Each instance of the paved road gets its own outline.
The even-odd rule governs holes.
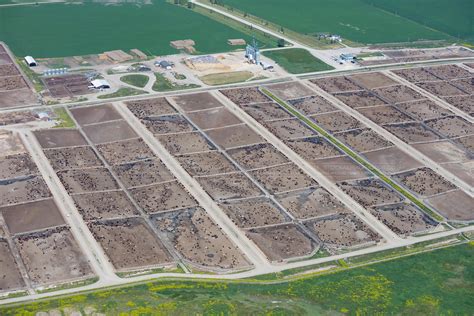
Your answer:
[[[179,163],[165,148],[127,108],[122,104],[114,104],[117,110],[132,127],[135,131],[147,144],[152,150],[163,162],[176,177],[195,198],[199,203],[207,212],[214,221],[220,226],[228,237],[239,247],[258,271],[265,271],[270,265],[266,257],[256,245],[248,239],[245,235],[230,219],[220,208],[199,184],[196,180],[191,177]]]
[[[347,114],[356,118],[377,133],[393,143],[398,148],[413,158],[417,160],[426,166],[432,169],[465,191],[472,197],[473,195],[473,188],[467,183],[447,170],[427,156],[419,151],[414,147],[406,143],[385,129],[357,111],[346,105],[341,101],[312,83],[305,83],[306,86],[312,89],[332,103],[336,107],[343,111]]]
[[[398,242],[401,238],[399,237],[374,217],[371,213],[367,211],[349,196],[345,193],[333,182],[297,154],[272,133],[232,102],[219,92],[216,91],[212,94],[231,111],[257,133],[267,140],[270,143],[304,171],[318,182],[322,186],[342,202],[350,209],[360,216],[360,218],[376,231],[389,243]]]
[[[116,275],[113,267],[105,254],[88,229],[81,216],[77,210],[73,201],[67,192],[49,163],[33,133],[27,129],[20,132],[21,138],[26,148],[29,152],[50,190],[66,222],[71,228],[72,233],[95,273],[103,282],[114,282],[119,279]]]

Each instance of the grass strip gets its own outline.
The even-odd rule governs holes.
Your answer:
[[[444,218],[439,215],[410,193],[397,184],[367,161],[342,143],[319,126],[307,118],[298,111],[276,96],[266,89],[262,88],[261,91],[293,115],[302,121],[310,127],[322,135],[329,141],[343,151],[352,158],[382,180],[411,201],[426,213],[438,221],[443,222]]]
[[[55,128],[72,128],[76,127],[74,122],[64,107],[57,107],[59,108],[54,108],[54,112],[57,117],[58,125],[55,126]]]

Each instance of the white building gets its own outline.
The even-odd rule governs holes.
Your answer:
[[[110,85],[106,80],[102,79],[96,79],[91,81],[91,87],[95,89],[109,89],[110,87]]]
[[[34,58],[31,56],[26,56],[24,59],[28,66],[33,67],[38,65]]]

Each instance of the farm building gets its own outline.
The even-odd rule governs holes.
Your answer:
[[[28,66],[32,67],[37,66],[37,62],[35,60],[32,56],[26,56],[24,59]]]
[[[102,79],[96,79],[91,81],[91,86],[95,89],[106,89],[110,88],[110,85],[106,80]]]
[[[157,66],[160,67],[167,70],[173,69],[171,68],[175,65],[173,63],[165,60],[160,60],[162,61],[158,61],[154,63],[156,67]]]
[[[246,50],[245,56],[249,61],[251,63],[257,64],[257,66],[260,62],[260,51],[256,41],[254,39],[253,42],[254,43],[247,45]]]

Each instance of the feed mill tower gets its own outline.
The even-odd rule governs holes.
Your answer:
[[[257,64],[257,66],[260,62],[260,51],[256,40],[254,38],[252,42],[252,43],[247,45],[246,49],[245,56],[249,61],[251,63]]]

